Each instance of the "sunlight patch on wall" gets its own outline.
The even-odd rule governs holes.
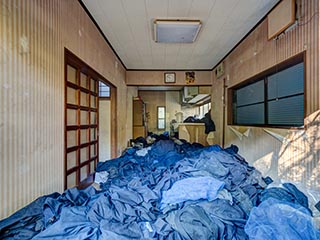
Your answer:
[[[274,174],[270,174],[271,169],[272,165],[273,158],[274,152],[271,152],[258,159],[253,163],[253,166],[262,173],[263,176],[271,175],[275,175]]]
[[[298,131],[290,131],[287,137],[288,141],[282,145],[279,154],[279,164],[278,168],[279,172],[279,177],[282,179],[286,179],[297,182],[305,182],[307,187],[320,190],[320,178],[318,177],[320,173],[320,143],[319,145],[320,137],[320,133],[319,129],[320,123],[320,110],[308,116],[305,120],[305,129]]]
[[[289,131],[284,129],[272,129],[264,128],[263,130],[267,133],[274,137],[281,142],[284,143],[288,142],[288,139],[285,137],[288,135]]]

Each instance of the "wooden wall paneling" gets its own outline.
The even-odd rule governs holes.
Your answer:
[[[166,102],[165,96],[165,92],[163,91],[139,91],[138,93],[142,100],[145,102],[146,106],[146,112],[147,112],[149,116],[148,121],[148,131],[150,132],[157,133],[161,133],[164,131],[162,130],[158,130],[157,127],[157,107],[160,106],[165,106]]]
[[[132,99],[138,96],[138,88],[134,86],[130,86],[132,87],[128,87],[127,90],[126,96],[128,96],[126,103],[126,105],[129,111],[126,119],[126,125],[129,126],[133,125],[133,103]],[[132,129],[126,131],[125,134],[126,134],[125,137],[128,141],[127,142],[127,146],[130,146],[130,139],[132,139],[133,135],[133,128],[130,128]]]
[[[63,129],[63,118],[59,111],[59,107],[63,112],[63,91],[58,92],[63,89],[63,81],[57,83],[56,80],[58,76],[57,72],[63,70],[59,66],[53,65],[51,59],[44,59],[45,54],[56,56],[56,52],[60,44],[58,36],[42,28],[42,24],[57,26],[57,22],[51,11],[44,11],[38,18],[32,17],[31,13],[38,10],[33,8],[25,1],[0,1],[0,27],[1,45],[0,49],[1,87],[0,91],[1,99],[0,119],[1,143],[3,147],[1,151],[1,172],[3,188],[0,194],[0,218],[7,215],[15,209],[22,207],[27,202],[43,193],[50,192],[62,186],[60,182],[63,178],[62,173],[54,173],[51,169],[62,169],[62,163],[53,160],[62,157],[62,140],[58,132],[53,129]],[[47,6],[55,11],[59,6],[59,2],[51,2]],[[53,120],[56,115],[62,118],[59,122]],[[61,102],[55,102],[54,97],[61,98]],[[44,135],[49,136],[44,142]],[[42,181],[46,179],[46,186]],[[45,36],[46,41],[40,37]],[[50,93],[49,89],[54,89]],[[43,117],[33,117],[37,115]]]
[[[117,115],[118,98],[117,93],[117,89],[111,85],[110,90],[111,110],[111,144],[112,142],[111,151],[111,156],[112,158],[116,158],[118,155],[118,127],[122,126],[119,123],[119,117],[122,117]]]
[[[135,139],[139,137],[145,137],[146,135],[146,127],[144,126],[133,126],[133,139]]]
[[[211,117],[214,122],[216,127],[216,131],[214,133],[214,143],[222,145],[222,129],[223,129],[222,125],[222,121],[223,117],[222,118],[223,110],[223,87],[221,77],[217,79],[214,73],[212,77],[213,80],[211,96]]]
[[[134,99],[133,102],[133,126],[143,126],[144,124],[144,105],[143,101]]]
[[[275,37],[282,32],[288,27],[295,22],[295,0],[282,0],[282,2],[278,4],[278,6],[270,12],[267,18],[268,20],[268,38],[269,40]]]
[[[266,19],[255,29],[248,36],[236,49],[227,56],[224,60],[226,70],[224,76],[228,81],[228,86],[232,87],[269,68],[291,57],[300,53],[305,52],[305,77],[306,89],[305,93],[306,103],[306,107],[305,111],[306,119],[319,109],[319,97],[320,93],[319,84],[319,4],[318,0],[298,0],[297,4],[298,24],[288,31],[281,35],[275,40],[268,40],[268,27]],[[226,146],[233,144],[238,145],[240,152],[250,163],[260,167],[265,166],[263,172],[270,175],[276,179],[284,177],[288,180],[293,180],[301,182],[305,186],[318,189],[320,185],[315,181],[307,180],[312,174],[319,173],[319,144],[314,144],[315,148],[305,148],[308,144],[308,137],[310,133],[312,138],[316,138],[315,133],[300,132],[301,135],[305,134],[305,138],[293,140],[292,145],[296,147],[300,151],[294,151],[294,147],[287,149],[287,153],[283,155],[281,151],[286,145],[267,133],[261,128],[252,128],[248,137],[243,137],[241,141],[226,124],[225,131]],[[281,164],[299,166],[304,166],[306,162],[301,156],[300,149],[307,152],[308,166],[304,172],[299,168],[292,169],[283,167]],[[221,86],[221,79],[214,79],[213,85]],[[288,135],[289,139],[296,139],[290,136],[294,135],[295,131],[294,130]],[[222,106],[218,113],[222,113]],[[301,171],[298,175],[296,171]]]
[[[127,137],[126,133],[132,131],[132,126],[127,121],[127,115],[131,113],[116,106],[127,103],[127,88],[125,84],[125,70],[83,9],[77,0],[64,1],[56,0],[49,1],[29,0],[2,0],[0,4],[0,100],[0,157],[0,179],[3,187],[0,196],[0,218],[4,218],[41,195],[57,191],[63,191],[64,151],[64,46],[69,49],[114,85],[117,89],[119,96],[123,97],[114,108],[117,116],[119,127],[115,134],[121,136],[116,140],[119,148],[113,151],[118,155],[127,145]],[[119,62],[116,68],[114,62]]]
[[[187,71],[173,71],[171,70],[167,72],[175,72],[176,76],[176,82],[174,83],[164,83],[164,73],[167,71],[160,71],[154,70],[156,71],[141,70],[143,71],[127,71],[126,77],[126,81],[127,85],[132,86],[147,86],[176,85],[187,85],[185,79],[185,72]],[[211,72],[213,72],[209,70],[207,71],[194,71],[195,73],[195,83],[189,85],[211,85]]]
[[[182,123],[180,124],[179,125],[179,138],[182,139],[183,139],[191,143],[195,143],[193,142],[199,143],[205,146],[207,146],[208,145],[207,140],[207,134],[205,134],[205,127],[204,123]]]

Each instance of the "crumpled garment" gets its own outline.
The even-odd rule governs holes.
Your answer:
[[[257,207],[254,207],[251,212],[248,220],[245,226],[245,231],[249,238],[250,239],[279,240],[288,240],[286,239],[295,240],[293,239],[314,240],[319,239],[319,231],[316,230],[312,222],[312,218],[308,210],[301,205],[272,198],[268,198]]]
[[[184,179],[175,182],[173,185],[168,191],[164,191],[162,197],[161,204],[161,208],[168,204],[172,204],[179,203],[190,200],[197,200],[201,199],[211,201],[217,198],[218,193],[224,186],[224,182],[215,179],[211,177],[192,177]]]
[[[267,195],[265,179],[237,153],[237,147],[232,146],[226,150],[217,145],[205,147],[199,144],[191,144],[184,141],[173,142],[161,140],[142,153],[133,148],[128,149],[118,158],[98,164],[97,171],[105,171],[108,176],[100,185],[101,190],[97,191],[92,186],[82,191],[75,188],[66,190],[63,194],[42,197],[36,204],[30,204],[23,210],[0,222],[0,239],[14,238],[19,239],[29,239],[33,237],[40,239],[144,239],[171,240],[194,239],[221,239],[248,240],[244,227],[251,209],[265,199]],[[164,195],[184,180],[193,182],[186,189],[188,194],[197,189],[196,198],[186,198],[174,203],[166,204],[161,208]],[[307,199],[290,185],[282,196],[293,199],[295,204],[307,206]],[[215,190],[209,184],[213,179],[222,183],[224,187],[218,191],[216,196],[210,191]],[[194,179],[207,179],[198,182]]]
[[[220,239],[230,239],[245,240],[248,238],[244,232],[244,227],[247,218],[245,213],[239,206],[235,205],[224,199],[217,199],[212,202],[208,202],[204,201],[197,204],[198,206],[202,207],[212,222],[212,224],[219,226]]]
[[[54,239],[58,240],[69,239],[87,239],[98,240],[100,233],[99,229],[94,223],[87,220],[86,213],[86,207],[82,206],[75,206],[70,208],[62,208],[59,220],[41,232],[32,239],[37,240],[41,240],[45,239],[49,240]]]
[[[260,202],[264,201],[269,198],[275,198],[281,200],[285,200],[285,201],[294,203],[299,204],[306,208],[312,215],[312,211],[309,208],[308,204],[308,200],[306,196],[295,186],[291,183],[285,183],[281,185],[284,187],[282,188],[280,187],[276,187],[268,188],[262,191],[260,196],[259,197]]]
[[[58,193],[52,193],[52,194],[40,197],[28,205],[16,212],[8,218],[4,219],[0,221],[0,238],[3,239],[9,238],[20,239],[30,239],[45,228],[45,221],[43,218],[43,206],[48,199],[56,199],[61,195]]]
[[[194,205],[188,205],[186,207],[176,211],[169,213],[168,217],[166,218],[167,222],[171,224],[172,228],[181,234],[184,238],[188,240],[201,239],[224,239],[219,237],[219,230],[217,225],[213,224],[209,217],[201,207]]]

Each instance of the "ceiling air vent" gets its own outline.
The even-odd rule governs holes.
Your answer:
[[[162,20],[158,19],[154,21],[154,38],[156,42],[161,43],[193,43],[197,37],[198,34],[201,27],[201,21],[199,20]]]

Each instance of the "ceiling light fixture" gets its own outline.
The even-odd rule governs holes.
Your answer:
[[[197,37],[201,27],[201,21],[199,20],[171,20],[158,19],[154,20],[154,38],[157,43],[193,43]]]

